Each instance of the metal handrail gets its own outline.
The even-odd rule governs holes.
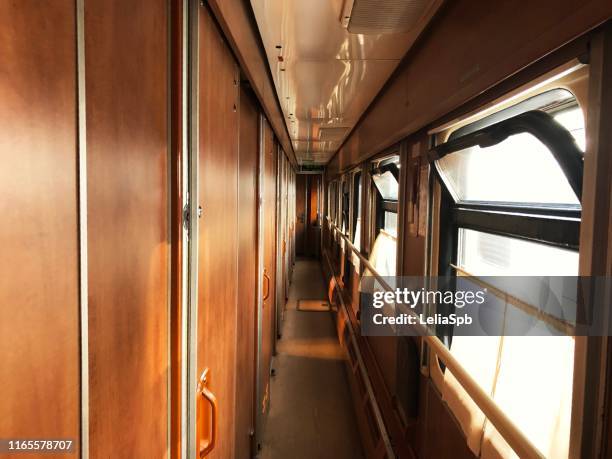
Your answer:
[[[526,459],[544,459],[543,455],[503,411],[490,396],[481,387],[478,383],[467,371],[438,337],[423,333],[422,337],[434,352],[437,357],[453,375],[466,392],[493,425],[508,444],[519,457]],[[337,231],[348,244],[348,246],[359,258],[386,291],[394,291],[384,279],[379,275],[371,264],[340,230],[329,221],[330,229]]]
[[[372,410],[386,451],[386,457],[390,459],[395,459],[395,454],[391,445],[391,441],[387,433],[380,409],[376,400],[371,382],[366,370],[365,365],[353,328],[349,323],[348,328],[351,342],[353,346],[358,364],[358,369],[360,372],[371,403]],[[335,287],[340,287],[333,274],[333,267],[325,250],[324,254],[330,269],[332,270],[332,275]],[[348,315],[347,308],[341,294],[338,295],[348,321]]]

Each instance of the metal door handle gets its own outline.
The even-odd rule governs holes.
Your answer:
[[[269,296],[270,286],[270,279],[265,269],[264,270],[263,274],[264,280],[264,288],[265,286],[263,300],[267,300]]]
[[[211,421],[211,430],[209,439],[205,444],[203,440],[200,440],[200,448],[199,457],[203,458],[209,454],[214,448],[216,444],[217,430],[217,419],[218,413],[217,404],[217,400],[215,396],[207,387],[209,369],[205,368],[200,378],[197,390],[200,395],[211,405],[212,412]]]

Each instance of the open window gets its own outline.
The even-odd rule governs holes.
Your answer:
[[[328,202],[328,215],[331,222],[335,222],[335,215],[337,210],[336,203],[336,191],[335,193],[336,185],[333,181],[328,184],[328,196],[327,194]]]
[[[399,181],[399,155],[393,155],[377,161],[373,163],[371,173],[374,191],[373,195],[374,205],[374,243],[370,256],[370,261],[380,275],[387,276],[394,276],[396,272],[398,213]]]
[[[341,185],[341,199],[342,203],[341,206],[342,210],[341,219],[341,230],[344,235],[349,235],[350,225],[349,221],[350,219],[350,176],[345,175],[342,180]]]
[[[575,98],[569,91],[558,89],[538,95],[453,132],[447,141],[430,150],[430,159],[435,163],[441,194],[439,215],[438,274],[454,276],[577,276],[584,142],[584,118]],[[526,336],[452,337],[452,329],[446,330],[443,339],[456,357],[515,424],[546,457],[567,457],[569,446],[570,413],[572,398],[574,338],[560,330],[548,336]],[[514,453],[448,371],[444,375],[444,397],[464,429],[470,448],[481,457],[514,457]]]
[[[356,171],[353,176],[353,182],[352,186],[353,190],[353,196],[352,225],[351,232],[353,245],[358,249],[361,249],[361,233],[362,211],[361,194],[362,196],[362,182],[361,171]]]

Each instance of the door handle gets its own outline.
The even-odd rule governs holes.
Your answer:
[[[265,269],[264,270],[263,274],[264,280],[264,292],[263,300],[267,300],[269,296],[270,290],[270,279]]]
[[[209,454],[214,448],[216,444],[217,430],[217,419],[218,413],[217,400],[214,394],[207,388],[209,368],[205,368],[201,376],[198,384],[197,391],[203,398],[206,401],[211,405],[211,420],[210,435],[208,440],[206,443],[201,439],[205,437],[202,435],[200,442],[199,458],[203,458]]]

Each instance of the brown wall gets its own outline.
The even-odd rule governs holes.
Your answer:
[[[168,410],[168,204],[167,53],[167,6],[164,0],[88,0],[85,4],[85,30],[88,178],[88,200],[90,399],[90,457],[163,457],[167,450]]]
[[[0,367],[0,431],[2,438],[69,438],[75,441],[76,452],[79,447],[79,306],[77,209],[78,205],[76,98],[76,29],[74,0],[25,0],[17,2],[0,1],[0,156],[0,345],[2,360]]]
[[[283,113],[278,102],[275,86],[269,71],[269,65],[264,52],[260,47],[260,34],[252,15],[250,3],[240,0],[210,0],[211,7],[239,61],[242,71],[245,72],[274,131],[278,140],[290,161],[296,165],[296,161],[291,141],[289,137]]]

